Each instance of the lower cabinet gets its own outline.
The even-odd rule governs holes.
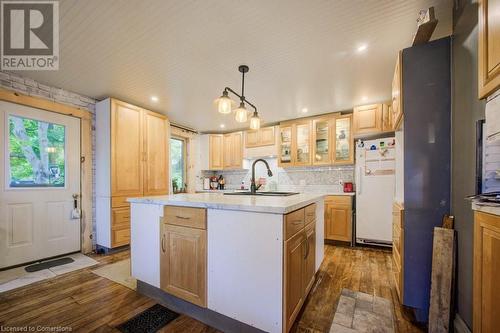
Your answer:
[[[473,332],[495,332],[500,326],[500,224],[500,216],[476,211],[474,217],[474,255],[473,278]]]
[[[325,239],[348,242],[352,241],[352,196],[327,196],[325,200],[325,216],[324,220],[325,226]]]
[[[289,230],[295,230],[294,234],[284,241],[284,317],[283,324],[285,332],[288,332],[292,326],[306,298],[314,283],[315,277],[315,251],[316,245],[315,218],[309,223],[304,226],[306,217],[305,214],[307,207],[291,213],[285,216],[285,235],[290,235]],[[301,221],[303,226],[298,231],[296,225]]]
[[[160,257],[160,288],[168,293],[192,303],[206,308],[207,300],[207,252],[206,247],[207,237],[207,233],[206,229],[200,229],[195,227],[189,226],[190,219],[194,218],[195,214],[187,214],[178,218],[182,221],[182,225],[174,225],[175,220],[169,220],[168,215],[164,214],[168,217],[162,222]],[[192,226],[197,226],[201,224],[193,220]]]

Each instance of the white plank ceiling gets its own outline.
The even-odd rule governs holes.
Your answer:
[[[24,72],[22,74],[44,83],[100,99],[111,96],[167,114],[172,121],[203,131],[218,130],[221,123],[226,124],[226,130],[242,127],[231,116],[217,114],[213,104],[214,98],[218,97],[226,85],[240,92],[241,77],[236,67],[241,64],[250,65],[245,92],[248,99],[257,105],[265,122],[272,122],[309,115],[350,109],[359,104],[390,100],[391,83],[397,51],[410,45],[416,28],[416,17],[420,10],[434,5],[439,22],[432,39],[448,36],[452,29],[452,0],[416,0],[412,1],[380,0],[175,0],[134,1],[130,0],[62,0],[60,4],[60,71]],[[366,51],[359,53],[356,49],[366,44]],[[160,101],[154,104],[150,99],[154,94]],[[309,109],[307,114],[302,113],[303,108]]]

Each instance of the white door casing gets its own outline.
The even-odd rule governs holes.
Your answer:
[[[0,198],[0,268],[6,267],[73,252],[80,251],[81,219],[71,219],[71,213],[73,206],[73,194],[80,194],[80,119],[21,105],[0,101]],[[11,187],[10,180],[9,135],[9,119],[12,115],[19,117],[64,126],[64,162],[65,179],[63,187]]]

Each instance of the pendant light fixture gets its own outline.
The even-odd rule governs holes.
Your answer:
[[[260,120],[257,109],[252,103],[248,101],[244,95],[244,87],[245,73],[249,72],[249,67],[245,65],[241,65],[237,68],[242,74],[242,82],[241,95],[237,93],[229,87],[225,87],[221,97],[217,101],[218,108],[218,112],[223,114],[227,114],[231,113],[232,101],[229,96],[229,92],[235,95],[240,99],[240,103],[239,107],[235,111],[235,120],[240,123],[247,122],[248,118],[248,111],[246,107],[246,104],[250,105],[254,110],[253,114],[250,120],[250,128],[255,129],[260,129]]]

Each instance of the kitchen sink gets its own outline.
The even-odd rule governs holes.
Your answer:
[[[242,191],[240,192],[225,192],[224,195],[244,195],[263,196],[289,196],[299,194],[298,192],[270,192],[272,191],[266,192],[267,191],[252,193],[249,191]]]

